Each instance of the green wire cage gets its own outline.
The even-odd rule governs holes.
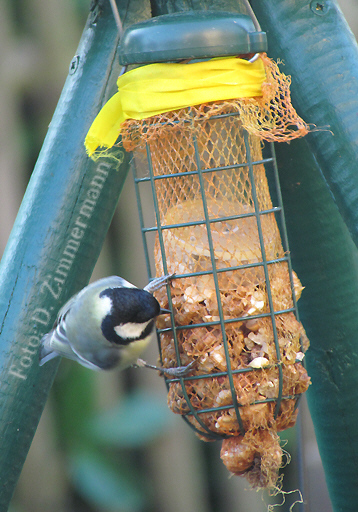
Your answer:
[[[166,291],[159,291],[156,295],[162,306],[172,310],[171,318],[161,317],[157,320],[161,363],[165,368],[194,364],[187,377],[165,378],[168,391],[168,403],[173,412],[180,414],[202,440],[208,441],[223,440],[221,456],[230,472],[245,476],[256,487],[275,487],[282,460],[282,453],[277,432],[293,426],[296,420],[298,400],[310,383],[302,361],[309,342],[298,319],[297,302],[303,288],[292,270],[273,143],[263,146],[263,138],[283,138],[282,131],[275,135],[276,123],[271,124],[264,137],[258,136],[249,124],[257,124],[256,133],[263,127],[262,117],[276,115],[274,107],[285,97],[284,109],[288,111],[287,92],[270,98],[267,105],[250,117],[247,113],[253,103],[218,102],[191,107],[140,121],[131,120],[124,123],[121,136],[125,149],[134,151],[133,172],[148,274],[150,278],[165,274],[173,276]],[[144,42],[154,40],[153,30],[161,46],[169,49],[163,59],[179,60],[237,54],[238,48],[224,50],[226,39],[240,41],[240,56],[245,59],[260,58],[257,53],[266,50],[265,34],[257,32],[249,16],[196,12],[194,16],[187,13],[163,16],[131,27],[124,33],[119,54],[121,64],[148,63],[161,58],[157,51],[150,52]],[[224,44],[205,50],[205,35],[209,29],[216,30],[216,43],[222,39]],[[297,116],[299,128],[291,133],[291,137],[302,136]],[[151,208],[145,209],[142,202],[147,202],[151,195]],[[232,29],[239,27],[239,33],[233,38]]]

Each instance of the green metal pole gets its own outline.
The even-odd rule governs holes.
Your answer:
[[[108,95],[113,94],[118,71],[115,61],[118,33],[108,0],[92,2],[91,12],[76,54],[71,64],[69,74],[20,209],[0,266],[0,459],[0,510],[7,510],[17,480],[29,448],[59,362],[51,362],[40,368],[38,364],[38,346],[42,335],[50,329],[58,310],[68,298],[87,283],[97,259],[129,167],[129,156],[120,148],[115,149],[116,158],[102,158],[96,164],[87,157],[83,143],[87,130]],[[126,7],[120,11],[125,22],[131,2],[126,2]]]
[[[307,368],[313,382],[308,392],[308,400],[334,512],[356,512],[358,500],[358,305],[358,203],[358,176],[356,168],[358,157],[358,52],[357,45],[335,1],[312,2],[297,0],[252,0],[252,5],[262,27],[268,33],[269,55],[284,61],[283,72],[292,75],[292,100],[300,115],[308,122],[330,130],[313,132],[304,139],[288,144],[277,144],[276,149],[293,265],[305,288],[299,303],[300,316],[311,342],[311,347],[307,354]]]

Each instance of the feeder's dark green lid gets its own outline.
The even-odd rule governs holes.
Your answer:
[[[174,61],[185,59],[200,59],[225,56],[263,52],[267,50],[267,40],[265,32],[257,32],[251,18],[246,15],[227,12],[209,11],[187,11],[155,17],[128,27],[122,37],[119,49],[119,61],[121,65]]]

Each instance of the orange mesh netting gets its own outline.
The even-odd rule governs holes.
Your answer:
[[[167,134],[169,127],[176,128],[180,125],[190,122],[202,120],[211,116],[229,112],[239,112],[243,127],[249,132],[267,141],[287,142],[293,139],[305,136],[308,132],[308,126],[298,115],[291,103],[290,87],[291,79],[280,71],[276,63],[264,54],[259,55],[265,65],[266,79],[262,87],[263,96],[252,98],[243,98],[193,106],[192,107],[169,112],[141,120],[128,120],[123,123],[121,132],[124,146],[129,152],[152,138],[160,137],[163,129]]]
[[[282,455],[276,432],[294,425],[297,413],[297,397],[307,390],[310,380],[301,362],[308,343],[304,328],[294,315],[295,303],[303,289],[294,272],[290,277],[288,256],[283,247],[271,198],[263,160],[261,139],[286,141],[306,134],[307,126],[297,115],[290,102],[289,81],[266,56],[262,56],[266,67],[267,80],[264,97],[221,102],[163,114],[144,121],[125,121],[122,132],[124,147],[141,152],[147,142],[161,224],[155,245],[156,275],[175,274],[170,286],[170,304],[165,290],[160,290],[155,294],[163,307],[172,307],[175,320],[175,337],[169,316],[160,316],[157,322],[158,328],[167,330],[160,335],[162,365],[167,368],[197,361],[188,379],[169,381],[168,404],[173,411],[185,416],[202,439],[210,440],[209,432],[225,437],[221,456],[229,470],[237,474],[245,474],[254,486],[273,487],[276,483]]]

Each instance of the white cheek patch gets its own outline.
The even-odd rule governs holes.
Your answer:
[[[98,318],[102,319],[110,313],[112,306],[112,302],[109,296],[102,296],[99,301],[96,301],[96,311],[95,316]]]
[[[114,327],[114,332],[115,330],[116,334],[122,338],[127,339],[133,338],[134,339],[139,338],[147,326],[151,321],[150,319],[149,321],[148,321],[144,323],[127,323],[118,325]]]

